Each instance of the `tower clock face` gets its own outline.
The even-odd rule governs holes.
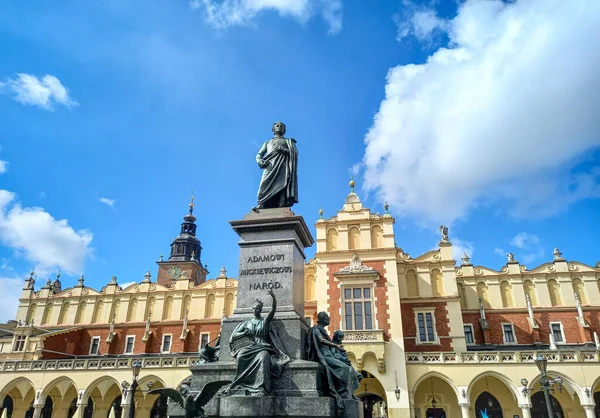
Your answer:
[[[175,279],[179,278],[182,274],[182,270],[180,266],[171,266],[169,270],[169,275],[171,279]]]

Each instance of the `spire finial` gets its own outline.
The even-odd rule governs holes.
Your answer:
[[[30,273],[30,277],[32,280],[35,273],[35,267],[33,267]]]
[[[193,211],[195,206],[194,201],[194,191],[192,188],[192,194],[191,199],[189,205],[189,214],[192,215],[193,215]]]
[[[320,207],[319,214],[319,219],[323,219],[323,216],[324,212],[322,207]]]
[[[351,193],[354,193],[355,182],[353,176],[352,176],[350,181],[349,184],[351,189]]]
[[[159,261],[162,262],[163,262],[163,257],[164,257],[162,253],[161,253],[159,257]]]
[[[467,253],[463,253],[465,254],[461,257],[462,262],[463,260],[463,265],[470,265],[470,258]]]
[[[195,259],[195,251],[192,251],[191,256],[191,260],[194,261]]]
[[[387,201],[385,201],[384,206],[385,214],[389,214],[389,205]]]
[[[220,273],[218,277],[219,278],[227,278],[226,272],[227,273],[225,266],[222,266],[221,270],[220,268]]]
[[[59,280],[61,276],[61,270],[59,269],[56,275],[56,279]]]
[[[150,283],[151,281],[151,274],[149,269],[144,276],[143,284],[144,283]]]

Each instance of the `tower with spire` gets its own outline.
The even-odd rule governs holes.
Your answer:
[[[189,212],[184,216],[179,235],[175,238],[171,244],[171,250],[168,260],[164,261],[162,258],[157,262],[159,266],[158,277],[158,283],[169,286],[174,280],[189,280],[197,285],[204,282],[209,271],[201,264],[201,254],[202,248],[200,240],[196,236],[197,225],[195,224],[196,218],[193,213],[195,205],[194,202],[194,196],[192,196],[189,205]]]

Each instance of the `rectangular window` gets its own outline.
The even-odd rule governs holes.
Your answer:
[[[161,352],[164,353],[169,353],[171,349],[171,344],[172,336],[170,335],[163,335],[162,347]]]
[[[209,334],[201,334],[200,348],[206,346],[209,342]]]
[[[564,343],[564,339],[563,335],[562,324],[560,323],[551,323],[551,331],[554,338],[554,342],[557,343]]]
[[[98,355],[99,351],[99,349],[100,337],[96,336],[94,337],[93,337],[91,341],[90,350],[89,354],[92,355]]]
[[[516,343],[516,341],[513,324],[502,324],[503,328],[504,344],[512,344]]]
[[[348,330],[369,330],[373,329],[374,321],[373,322],[372,302],[371,297],[372,293],[370,287],[355,287],[351,288],[345,288],[343,293],[344,297],[343,305],[344,309],[345,329]]]
[[[465,324],[464,326],[464,330],[465,340],[466,344],[473,344],[476,342],[474,341],[473,326],[470,324]]]
[[[126,339],[125,349],[124,353],[127,354],[133,354],[135,336],[127,336]]]
[[[435,325],[434,321],[433,312],[417,312],[418,338],[420,343],[431,343],[436,342],[436,338]]]
[[[19,352],[24,351],[25,346],[26,336],[17,336],[15,342],[13,351],[15,351]]]

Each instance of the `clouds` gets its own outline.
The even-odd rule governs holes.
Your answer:
[[[0,160],[0,174],[2,174],[8,171],[8,162],[3,160]]]
[[[69,96],[68,89],[62,85],[61,81],[56,77],[52,75],[45,75],[40,78],[30,74],[20,73],[14,78],[7,78],[4,82],[0,82],[0,92],[10,96],[15,100],[25,105],[36,106],[45,110],[53,110],[56,105],[61,105],[71,109],[79,104]]]
[[[525,232],[519,232],[514,236],[510,242],[510,245],[517,254],[516,259],[522,263],[527,264],[539,260],[541,261],[544,257],[545,253],[541,239],[537,235]],[[496,247],[493,253],[505,258],[508,252],[503,249]]]
[[[437,14],[436,10],[421,5],[417,5],[409,1],[404,0],[403,2],[403,15],[393,16],[398,28],[397,35],[397,40],[401,41],[411,35],[421,42],[431,44],[435,36],[439,35],[447,30],[448,26],[448,21],[440,18]]]
[[[437,222],[448,222],[463,217],[475,206],[492,200],[514,217],[550,216],[581,199],[600,197],[600,171],[593,160],[584,168],[577,166],[589,152],[600,146],[600,96],[596,93],[600,88],[600,49],[594,44],[597,22],[600,17],[600,2],[593,0],[566,2],[559,0],[519,0],[512,2],[467,0],[461,5],[455,18],[441,25],[433,11],[408,23],[408,35],[425,38],[442,25],[450,38],[450,48],[438,48],[423,65],[409,64],[392,68],[388,73],[384,99],[365,138],[366,148],[363,159],[366,189],[377,191],[381,200],[388,200],[399,213]]]
[[[0,190],[0,242],[14,250],[16,254],[37,265],[39,274],[59,268],[70,274],[80,274],[83,270],[84,261],[91,255],[90,244],[93,236],[91,232],[86,230],[75,231],[66,220],[57,220],[43,209],[35,207],[28,208],[14,202],[15,194],[5,190]]]
[[[99,197],[98,200],[101,204],[102,203],[111,208],[114,208],[114,205],[116,201],[113,199],[108,198],[104,197]]]
[[[14,319],[16,316],[19,300],[24,283],[24,279],[4,277],[0,276],[0,322],[5,322],[10,319]]]
[[[190,0],[190,6],[194,9],[204,8],[208,23],[219,29],[226,29],[232,26],[243,26],[250,25],[259,13],[266,10],[276,11],[282,16],[290,16],[302,23],[306,23],[313,15],[319,13],[329,26],[329,34],[338,34],[342,27],[342,0],[337,0]]]

